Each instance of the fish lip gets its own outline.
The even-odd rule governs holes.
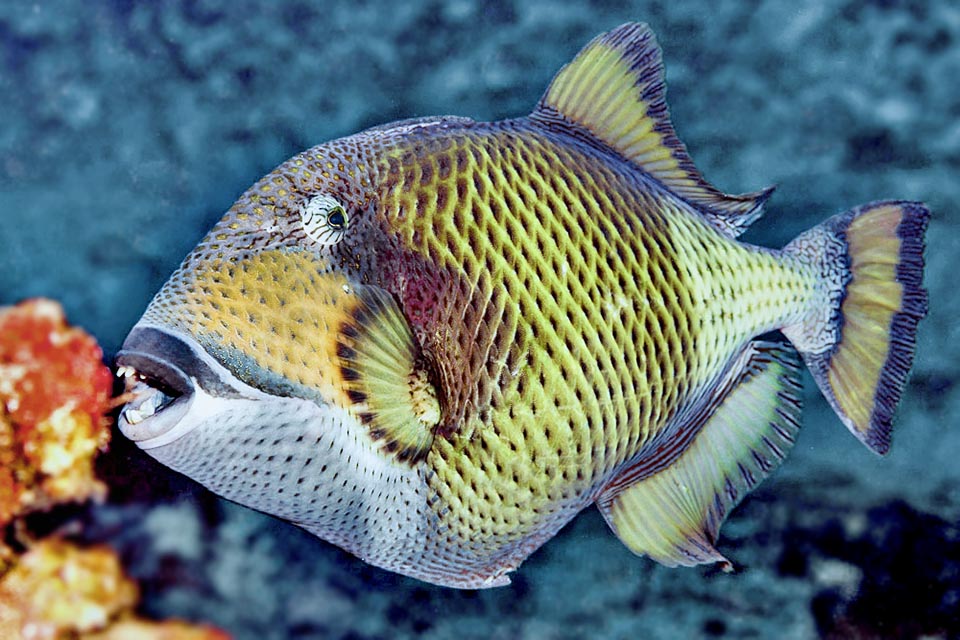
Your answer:
[[[220,364],[214,360],[196,340],[182,333],[151,325],[139,324],[130,331],[114,361],[121,366],[130,366],[138,371],[163,382],[173,389],[182,393],[194,392],[197,386],[213,397],[231,398],[242,397],[244,389],[239,389],[235,377]],[[142,371],[138,365],[145,367]]]
[[[121,350],[114,361],[118,366],[131,368],[150,386],[165,392],[169,391],[175,393],[179,396],[189,395],[194,392],[194,385],[190,377],[174,364],[154,354],[128,350]]]
[[[195,394],[194,381],[175,364],[153,353],[125,349],[118,353],[115,362],[121,369],[126,368],[131,380],[137,382],[134,391],[137,395],[123,408],[118,419],[118,426],[123,435],[144,448],[163,444],[162,439],[173,431],[189,411]],[[166,402],[153,413],[136,421],[128,419],[130,409],[138,409],[150,402],[156,394],[162,394],[160,398],[173,398],[171,402]]]
[[[196,426],[196,421],[187,419],[197,397],[237,397],[237,390],[230,386],[228,377],[193,338],[164,328],[139,324],[129,333],[115,359],[118,371],[127,380],[127,391],[133,395],[121,412],[118,421],[119,431],[144,450],[169,444]]]
[[[189,411],[194,396],[180,396],[153,414],[137,422],[130,422],[127,417],[127,409],[129,404],[122,410],[118,420],[118,427],[123,435],[143,449],[152,448],[166,444],[176,439],[179,435],[175,437],[166,435],[173,433],[177,425],[181,423]]]

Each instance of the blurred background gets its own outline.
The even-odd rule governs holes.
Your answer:
[[[232,505],[152,462],[118,437],[100,467],[113,489],[109,504],[72,513],[87,540],[113,543],[144,587],[145,613],[213,622],[240,638],[663,638],[960,637],[960,489],[957,370],[960,365],[960,300],[954,290],[960,243],[955,205],[960,199],[960,5],[951,0],[698,1],[612,0],[576,3],[522,0],[277,2],[244,0],[3,2],[0,12],[0,305],[39,295],[61,300],[70,319],[95,334],[110,357],[168,274],[247,186],[286,158],[307,147],[394,119],[447,113],[491,120],[528,113],[557,70],[596,34],[629,20],[647,21],[664,49],[673,122],[704,175],[722,190],[735,193],[780,185],[747,241],[779,247],[826,216],[872,199],[921,199],[932,207],[926,280],[932,308],[920,331],[916,365],[898,417],[893,452],[881,460],[847,434],[808,380],[803,429],[788,463],[736,511],[722,532],[720,549],[742,567],[734,576],[708,569],[666,569],[627,552],[591,508],[529,560],[505,589],[483,592],[443,590],[375,569],[286,524]]]

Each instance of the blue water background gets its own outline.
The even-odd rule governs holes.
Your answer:
[[[91,535],[117,544],[146,590],[145,612],[217,622],[241,638],[336,637],[534,638],[817,637],[870,619],[888,633],[960,633],[960,622],[945,611],[960,604],[957,542],[948,543],[960,510],[957,368],[960,364],[960,306],[956,292],[960,187],[960,5],[950,0],[683,2],[420,1],[416,2],[3,2],[0,15],[0,305],[36,295],[55,298],[112,353],[170,271],[247,186],[289,156],[315,144],[393,119],[441,113],[496,120],[528,112],[558,68],[595,34],[629,20],[649,21],[663,46],[674,124],[704,175],[724,191],[741,192],[778,184],[765,216],[746,239],[777,247],[830,214],[878,198],[922,199],[932,207],[927,278],[932,311],[921,327],[917,363],[899,417],[893,454],[880,460],[850,437],[809,384],[802,436],[785,467],[740,509],[724,530],[724,550],[749,568],[734,577],[697,569],[667,570],[631,556],[590,512],[525,564],[512,588],[486,593],[453,593],[380,572],[286,525],[224,503],[126,448],[109,464],[115,478],[127,469],[130,489],[88,517]],[[904,561],[920,574],[874,574],[895,542]],[[896,582],[916,578],[915,601],[899,605]],[[859,541],[878,556],[845,552],[843,541]],[[942,528],[944,535],[912,545],[902,542]],[[868,613],[858,615],[855,603],[870,595]]]

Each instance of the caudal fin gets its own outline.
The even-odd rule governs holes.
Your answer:
[[[801,353],[819,387],[841,419],[854,435],[875,452],[883,454],[889,450],[892,417],[899,401],[914,354],[917,324],[927,311],[927,295],[922,286],[924,239],[929,213],[925,206],[917,202],[887,201],[865,205],[835,216],[799,236],[784,251],[819,267],[826,286],[829,305],[811,314],[802,322],[782,330]]]

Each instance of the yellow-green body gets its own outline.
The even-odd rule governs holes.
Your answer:
[[[782,254],[740,243],[722,234],[690,206],[644,176],[617,154],[522,119],[512,122],[418,129],[384,152],[389,162],[381,168],[380,214],[412,252],[442,269],[449,285],[417,335],[441,365],[441,388],[454,390],[444,403],[453,421],[425,458],[446,525],[466,540],[483,540],[492,548],[526,538],[555,516],[565,520],[592,500],[617,469],[664,441],[684,408],[695,403],[751,337],[793,322],[818,296],[816,273]],[[436,205],[437,194],[446,192],[443,208]]]
[[[398,122],[324,144],[293,157],[250,188],[187,258],[155,298],[117,356],[134,397],[120,416],[120,429],[151,455],[230,499],[287,519],[381,567],[439,584],[461,587],[495,586],[578,512],[595,502],[618,537],[632,550],[669,565],[727,561],[713,547],[720,524],[735,504],[785,457],[799,427],[798,351],[838,414],[856,436],[880,453],[889,445],[890,422],[912,358],[915,328],[927,305],[920,282],[926,209],[917,203],[883,202],[845,212],[806,232],[780,252],[739,243],[736,238],[759,214],[770,190],[738,196],[723,195],[700,176],[668,121],[658,47],[647,27],[633,23],[597,38],[560,72],[531,116],[492,124],[448,117]],[[757,337],[780,329],[792,344]]]

